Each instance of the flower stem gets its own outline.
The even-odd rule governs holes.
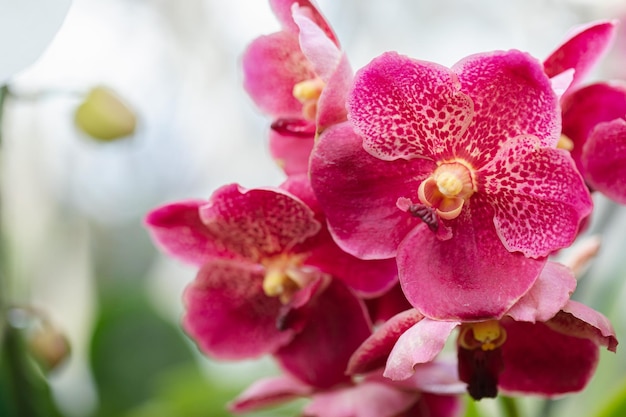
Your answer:
[[[500,405],[503,411],[503,416],[510,417],[521,417],[518,404],[515,398],[504,396],[499,396]]]

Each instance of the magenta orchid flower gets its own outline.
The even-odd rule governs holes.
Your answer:
[[[619,203],[626,204],[626,85],[622,83],[595,83],[581,88],[568,95],[563,101],[563,133],[569,140],[571,153],[582,175],[591,188],[600,192]]]
[[[287,174],[307,172],[308,160],[301,157],[305,151],[312,149],[315,133],[346,119],[345,98],[352,80],[352,72],[346,56],[341,50],[339,43],[331,27],[312,2],[305,0],[271,0],[270,4],[283,27],[281,31],[257,38],[247,49],[243,57],[244,75],[244,87],[261,111],[272,116],[275,120],[272,125],[270,148],[272,155],[285,170]]]
[[[363,259],[397,258],[400,281],[409,302],[425,315],[434,319],[480,320],[500,317],[530,289],[544,266],[547,255],[572,243],[578,232],[580,222],[593,209],[590,196],[568,153],[555,147],[560,135],[559,103],[541,64],[519,50],[475,55],[458,62],[452,69],[390,53],[383,54],[357,73],[354,87],[348,99],[349,123],[332,126],[321,135],[312,155],[310,168],[312,184],[336,240],[343,249]]]
[[[252,411],[269,406],[281,404],[299,398],[310,398],[311,400],[304,408],[303,415],[310,417],[449,417],[461,415],[462,409],[459,393],[462,386],[456,379],[456,372],[446,363],[431,363],[416,367],[416,371],[413,377],[404,381],[392,381],[381,376],[379,372],[373,372],[348,384],[338,385],[329,389],[321,390],[312,387],[289,375],[285,375],[260,380],[253,384],[230,405],[231,411],[238,413]]]
[[[273,352],[290,342],[306,323],[308,303],[321,292],[337,286],[327,284],[330,278],[341,280],[362,295],[374,296],[384,292],[396,282],[397,272],[393,261],[363,261],[345,253],[335,244],[327,230],[307,181],[303,176],[290,178],[281,188],[246,190],[235,184],[225,186],[216,191],[208,201],[188,201],[166,205],[151,212],[145,220],[157,245],[173,257],[200,266],[198,276],[185,293],[187,311],[184,321],[185,328],[205,352],[217,358],[238,359]],[[346,314],[354,316],[363,315],[361,301]]]
[[[348,371],[352,373],[361,373],[384,365],[386,377],[401,380],[412,376],[414,365],[431,362],[440,353],[453,330],[459,328],[457,343],[459,378],[468,384],[468,392],[476,399],[496,396],[499,391],[553,396],[582,390],[592,376],[597,364],[600,345],[614,352],[618,343],[608,318],[584,305],[568,299],[576,283],[572,273],[562,265],[549,263],[532,290],[513,307],[503,319],[473,322],[436,321],[426,318],[415,310],[407,310],[391,319],[368,339],[355,353],[350,361]]]

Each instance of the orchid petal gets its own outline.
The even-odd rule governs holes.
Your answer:
[[[266,257],[286,252],[320,231],[321,225],[315,219],[311,209],[293,196],[279,189],[254,189],[246,190],[234,184],[222,187],[213,193],[208,203],[200,208],[200,216],[207,227],[225,248],[250,260],[259,261]]]
[[[425,318],[414,325],[402,334],[395,345],[389,356],[383,376],[396,380],[402,380],[410,378],[413,374],[415,365],[430,362],[441,352],[451,332],[460,322],[456,322],[436,321]]]
[[[400,336],[407,330],[422,319],[424,316],[414,309],[409,309],[392,317],[387,321],[362,343],[356,351],[352,355],[348,364],[346,373],[352,375],[372,371],[385,365],[388,356]]]
[[[534,324],[509,320],[500,322],[507,332],[507,340],[502,346],[503,357],[505,364],[504,369],[499,378],[499,387],[505,391],[538,394],[549,396],[579,391],[583,388],[592,376],[598,361],[599,353],[597,345],[591,340],[555,331],[545,324],[538,322]]]
[[[616,119],[624,119],[626,115],[626,85],[620,84],[597,83],[579,89],[567,95],[562,101],[563,117],[563,134],[572,140],[574,146],[570,153],[582,175],[586,179],[586,170],[581,159],[585,143],[591,135],[594,128],[601,122],[609,122]]]
[[[263,112],[273,116],[278,116],[288,118],[297,118],[302,116],[302,104],[293,96],[293,89],[296,84],[302,81],[312,79],[316,76],[310,64],[300,49],[298,39],[295,35],[285,32],[278,32],[273,34],[259,37],[250,44],[243,55],[244,87],[254,102]]]
[[[330,126],[347,120],[346,99],[349,91],[352,85],[353,77],[353,72],[346,55],[342,54],[339,62],[334,72],[327,82],[325,87],[322,92],[317,104],[317,120],[318,130],[320,133]]]
[[[563,265],[553,262],[547,262],[544,268],[532,288],[507,312],[507,316],[512,317],[515,321],[538,322],[544,322],[555,316],[565,305],[568,301],[576,286],[576,279],[570,269]]]
[[[293,5],[295,4],[299,5],[300,13],[304,14],[325,32],[327,37],[333,41],[338,47],[339,45],[336,36],[326,19],[320,12],[314,1],[306,0],[270,0],[270,5],[275,15],[285,30],[292,33],[298,33],[299,29],[293,18]]]
[[[276,324],[276,319],[282,306],[278,299],[267,297],[262,288],[263,272],[258,266],[245,263],[241,261],[215,260],[206,263],[200,270],[196,278],[185,291],[184,299],[187,310],[183,320],[183,328],[196,342],[202,351],[214,358],[231,360],[257,357],[274,351],[291,340],[294,333],[290,330],[278,330]]]
[[[368,417],[392,417],[400,415],[404,411],[410,408],[420,398],[417,392],[406,391],[400,390],[387,383],[364,381],[358,385],[326,392],[317,393],[313,398],[312,402],[305,407],[303,415],[314,417],[347,417],[351,416]]]
[[[272,124],[272,128],[270,132],[269,145],[270,152],[273,158],[288,176],[298,174],[307,173],[310,155],[314,145],[315,127],[314,123],[301,119],[279,119]]]
[[[371,333],[371,325],[366,315],[364,305],[339,280],[332,280],[327,288],[308,303],[310,319],[304,329],[287,345],[278,350],[275,355],[282,367],[302,381],[317,388],[325,389],[350,379],[344,374],[350,355]],[[310,348],[315,345],[315,349]]]
[[[617,119],[610,122],[599,123],[594,130],[584,145],[581,160],[586,174],[585,178],[591,187],[617,202],[626,205],[626,119]]]
[[[207,201],[195,200],[189,200],[166,205],[153,210],[145,217],[145,223],[156,245],[170,256],[195,265],[200,266],[209,259],[216,257],[231,258],[238,256],[215,244],[214,236],[201,221],[198,209]]]
[[[563,307],[563,311],[546,323],[549,326],[555,330],[575,336],[589,339],[595,342],[597,345],[606,347],[610,352],[615,352],[618,344],[613,327],[607,317],[593,309],[581,303],[571,300]]]
[[[542,146],[555,147],[561,132],[559,101],[540,63],[528,54],[513,50],[472,55],[455,64],[452,69],[458,74],[461,91],[470,97],[474,105],[474,119],[463,139],[457,145],[461,155],[466,155],[475,167],[479,168],[494,158],[501,144],[511,138],[521,135],[531,135],[538,138]]]
[[[427,317],[442,320],[486,320],[499,318],[531,288],[544,266],[546,259],[530,259],[519,253],[511,253],[502,244],[491,223],[492,216],[487,204],[476,195],[471,200],[471,206],[455,221],[452,239],[441,241],[424,225],[416,227],[400,244],[397,257],[400,283],[409,302]]]
[[[434,167],[434,163],[421,159],[410,161],[385,162],[366,153],[361,146],[363,140],[354,133],[349,122],[329,127],[319,138],[311,157],[310,168],[311,184],[322,208],[328,217],[330,231],[341,248],[355,256],[365,259],[380,259],[393,257],[399,243],[410,230],[422,221],[396,208],[396,202],[399,197],[416,194],[420,183]]]
[[[616,32],[617,21],[598,21],[576,27],[568,34],[568,38],[555,49],[546,59],[543,64],[545,72],[550,78],[557,76],[570,68],[575,70],[573,81],[570,88],[576,87],[587,75],[609,48]]]
[[[255,382],[251,385],[232,402],[228,405],[229,411],[238,413],[254,411],[266,407],[284,403],[296,398],[311,395],[313,388],[288,375],[282,375],[277,377],[264,378]]]
[[[455,74],[449,69],[434,63],[416,60],[390,52],[373,59],[368,65],[357,72],[352,92],[347,102],[349,117],[356,130],[364,139],[363,146],[369,153],[378,158],[389,161],[398,159],[431,158],[444,152],[449,154],[453,145],[463,134],[472,120],[473,109],[471,99],[459,91],[460,86]]]
[[[493,160],[483,167],[478,173],[480,183],[495,209],[494,222],[497,232],[508,251],[520,251],[530,257],[542,257],[571,244],[577,235],[581,220],[591,212],[592,202],[588,191],[570,156],[566,151],[542,147],[536,138],[529,136],[519,136],[504,143]]]

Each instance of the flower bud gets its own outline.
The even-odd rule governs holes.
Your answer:
[[[97,86],[89,91],[84,100],[75,111],[75,122],[78,128],[93,138],[99,141],[113,141],[133,134],[136,127],[136,116],[132,109],[112,90],[106,87],[101,86]]]

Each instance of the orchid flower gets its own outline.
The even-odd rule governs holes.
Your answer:
[[[514,306],[502,319],[472,322],[436,321],[426,318],[414,309],[396,315],[374,333],[355,353],[349,363],[348,372],[356,375],[385,365],[384,375],[394,380],[402,380],[412,376],[414,366],[434,360],[441,351],[452,331],[458,328],[457,346],[459,377],[468,384],[468,391],[473,398],[495,397],[500,389],[509,393],[538,394],[548,397],[582,390],[593,374],[599,357],[599,345],[615,352],[618,341],[607,317],[584,305],[568,299],[575,286],[575,280],[571,271],[560,264],[548,263],[540,278],[531,291]]]
[[[312,154],[310,172],[312,185],[338,244],[346,251],[364,259],[397,258],[400,281],[409,302],[427,317],[444,320],[498,319],[533,286],[549,254],[572,243],[578,233],[581,220],[591,212],[592,204],[589,193],[569,154],[555,147],[561,132],[559,102],[540,63],[520,51],[480,53],[464,59],[451,69],[391,53],[385,53],[357,72],[353,89],[348,98],[349,123],[332,126],[321,135]]]
[[[346,119],[345,98],[352,79],[352,70],[331,27],[312,2],[305,0],[272,0],[270,4],[283,27],[281,31],[258,38],[249,45],[243,57],[244,77],[244,87],[259,108],[274,118],[270,140],[270,151],[287,174],[307,172],[308,156],[312,148],[315,133]]]
[[[218,358],[237,359],[274,352],[291,341],[305,324],[310,301],[329,288],[337,288],[329,280],[341,280],[360,294],[371,297],[383,293],[397,282],[397,271],[393,260],[363,261],[343,252],[334,242],[324,226],[324,220],[305,177],[291,177],[281,188],[245,189],[235,184],[227,185],[215,191],[208,201],[195,200],[169,204],[154,210],[146,217],[146,223],[157,245],[172,256],[200,267],[197,277],[185,292],[187,311],[184,321],[185,328],[206,353]],[[354,301],[349,312],[340,315],[363,316],[361,301]],[[340,298],[353,299],[353,295]]]

